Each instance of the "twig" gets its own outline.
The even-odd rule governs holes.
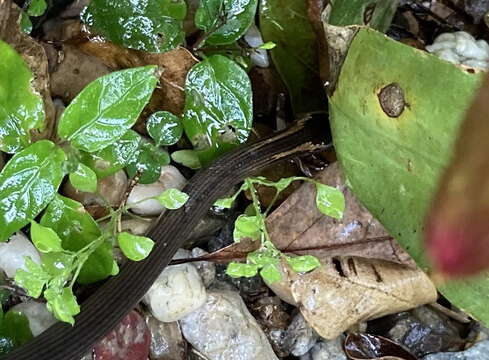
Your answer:
[[[440,304],[436,302],[433,303],[427,305],[429,305],[429,306],[443,314],[453,319],[454,320],[464,324],[470,323],[472,321],[468,317],[458,313],[452,310],[447,308]]]

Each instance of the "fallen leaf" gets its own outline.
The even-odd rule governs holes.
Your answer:
[[[45,118],[45,125],[43,129],[32,131],[32,141],[49,138],[54,130],[55,120],[55,112],[49,88],[49,82],[48,63],[46,53],[42,46],[28,35],[21,30],[20,26],[21,10],[11,0],[0,0],[0,39],[10,44],[20,54],[34,74],[34,78],[32,82],[32,88],[42,96],[44,102]]]
[[[346,355],[353,360],[417,360],[417,358],[400,345],[386,338],[369,334],[357,333],[352,333],[347,336],[344,346]]]
[[[328,258],[339,255],[358,256],[367,258],[384,260],[415,267],[415,263],[405,251],[389,235],[378,221],[360,204],[351,191],[345,184],[342,171],[338,163],[334,163],[315,177],[320,182],[341,189],[345,197],[346,206],[343,217],[339,220],[323,215],[317,208],[315,201],[316,192],[313,184],[307,183],[295,192],[267,218],[267,228],[274,243],[280,250],[299,254],[310,254],[320,258]]]

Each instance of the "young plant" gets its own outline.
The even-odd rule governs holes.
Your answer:
[[[234,277],[252,277],[259,273],[266,282],[272,283],[281,280],[280,263],[283,258],[295,272],[308,272],[321,265],[316,257],[309,255],[305,255],[292,257],[284,254],[274,245],[270,238],[266,225],[266,218],[279,194],[294,181],[303,180],[314,184],[316,188],[316,205],[323,214],[339,219],[343,216],[345,201],[343,193],[335,188],[305,177],[294,177],[284,178],[276,182],[269,181],[263,177],[246,178],[244,183],[232,197],[217,200],[215,206],[223,208],[230,208],[240,193],[244,191],[249,191],[252,199],[251,213],[241,215],[236,219],[233,235],[235,242],[239,242],[243,237],[262,242],[258,250],[248,253],[246,263],[232,262],[227,267],[227,275]],[[274,187],[276,191],[275,196],[268,208],[263,212],[256,189],[256,185]]]

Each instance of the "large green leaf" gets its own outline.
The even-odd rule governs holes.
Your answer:
[[[218,55],[213,55],[193,67],[187,75],[185,91],[186,99],[183,120],[184,129],[194,147],[198,151],[201,161],[205,164],[224,152],[247,140],[252,124],[252,94],[250,81],[245,71],[233,61],[224,56]]]
[[[49,140],[43,140],[33,144],[12,157],[0,174],[0,241],[5,241],[11,235],[35,218],[48,204],[54,197],[64,175],[62,168],[65,157],[64,152]]]
[[[261,0],[260,11],[260,26],[264,40],[273,42],[277,45],[271,51],[272,59],[277,69],[288,88],[294,111],[300,113],[325,109],[326,99],[319,75],[319,69],[316,36],[307,16],[306,0]]]
[[[242,36],[253,22],[257,7],[258,0],[201,0],[200,5],[195,15],[195,24],[206,32],[208,36],[205,40],[206,43],[214,45],[224,45],[233,43]]]
[[[151,52],[164,52],[175,48],[184,42],[183,21],[186,15],[186,5],[185,0],[147,0],[143,1],[121,0],[92,0],[82,15],[83,21],[111,41],[115,43],[129,48]]]
[[[422,239],[424,219],[441,172],[449,161],[459,125],[476,89],[480,83],[481,77],[426,53],[402,44],[372,30],[362,29],[354,37],[341,70],[336,89],[330,98],[331,123],[338,156],[353,191],[364,205],[380,220],[387,229],[407,250],[423,269],[428,269]],[[489,312],[487,306],[489,299],[489,278],[484,277],[449,283],[439,289],[455,305],[464,309],[489,324]],[[380,103],[379,93],[395,87],[404,93],[405,105],[401,114],[395,117],[387,115],[390,101]],[[392,91],[391,100],[398,98],[399,91]]]
[[[328,21],[329,24],[337,26],[358,25],[367,25],[374,29],[385,33],[390,25],[399,4],[399,0],[331,0],[332,7]]]
[[[1,56],[0,69],[0,150],[9,153],[14,153],[26,147],[30,144],[30,130],[34,129],[38,129],[43,126],[45,117],[42,97],[33,91],[31,84],[34,76],[19,54],[8,44],[0,40],[0,51]]]
[[[77,149],[89,152],[96,152],[106,147],[121,138],[134,123],[149,100],[157,83],[156,66],[145,66],[111,73],[92,82],[73,100],[63,113],[58,126],[58,133],[61,138],[67,140]]]
[[[47,208],[41,220],[41,225],[48,227],[54,230],[62,240],[62,245],[64,249],[76,252],[101,236],[101,232],[96,222],[85,210],[83,205],[71,199],[58,195]],[[88,259],[83,266],[77,281],[81,283],[89,283],[101,280],[107,277],[111,274],[113,260],[112,253],[112,248],[111,244],[106,242],[101,245]]]
[[[134,177],[138,171],[140,172],[139,183],[144,184],[148,184],[153,183],[159,179],[161,172],[161,166],[168,165],[170,162],[170,157],[168,153],[160,148],[155,146],[151,143],[147,142],[142,142],[138,150],[138,157],[127,166],[127,172],[130,177]]]

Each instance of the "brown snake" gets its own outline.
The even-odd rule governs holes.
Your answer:
[[[197,173],[183,190],[191,196],[186,205],[178,210],[165,212],[154,223],[146,235],[155,241],[155,246],[148,258],[140,262],[129,262],[121,268],[119,275],[111,278],[98,288],[81,306],[81,312],[76,318],[74,327],[60,321],[25,345],[0,358],[6,360],[79,360],[93,345],[114,328],[129,311],[134,308],[172,258],[178,248],[182,247],[193,229],[217,199],[225,195],[231,187],[272,163],[323,148],[330,142],[329,132],[326,115],[313,115],[298,121],[290,128],[249,145],[241,147],[221,157],[211,165]]]

